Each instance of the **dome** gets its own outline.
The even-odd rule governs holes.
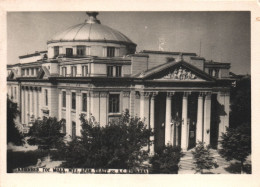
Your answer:
[[[93,12],[91,13],[86,13],[90,16],[89,17],[84,23],[73,26],[69,28],[64,31],[57,34],[51,38],[52,39],[47,42],[49,43],[64,42],[78,41],[93,42],[105,42],[114,43],[125,44],[130,45],[128,44],[137,45],[130,40],[130,39],[120,32],[113,29],[107,26],[100,24],[100,21],[96,19],[96,15],[99,13]]]

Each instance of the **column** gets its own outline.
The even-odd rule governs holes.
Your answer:
[[[92,92],[91,95],[91,111],[92,115],[95,119],[96,122],[101,122],[99,121],[100,117],[100,107],[99,92]]]
[[[166,107],[165,124],[165,145],[172,145],[173,141],[172,143],[172,136],[171,138],[172,133],[171,122],[172,117],[171,115],[171,111],[172,97],[174,93],[172,92],[167,92],[166,101]]]
[[[34,119],[36,120],[38,117],[38,112],[37,101],[38,103],[37,96],[37,88],[34,88],[33,91],[34,105]]]
[[[200,92],[198,98],[198,102],[197,115],[197,119],[196,134],[196,143],[203,140],[203,93]]]
[[[203,140],[207,146],[208,145],[210,144],[210,133],[211,117],[211,93],[209,92],[207,93],[206,94],[204,104],[204,125]]]
[[[155,111],[155,96],[158,94],[155,92],[153,92],[151,96],[150,103],[150,129],[154,132],[155,132],[154,127],[155,129],[155,123],[154,125],[155,117],[154,113]],[[150,154],[153,155],[154,155],[155,152],[154,147],[154,136],[151,136],[150,139],[152,142],[151,146],[150,147]]]
[[[59,89],[59,100],[58,104],[59,102],[58,107],[58,116],[59,114],[58,119],[59,120],[63,119],[62,118],[62,90]]]
[[[80,133],[81,127],[80,117],[81,111],[81,102],[82,104],[81,99],[81,93],[82,92],[78,91],[76,93],[76,118],[75,116],[76,120],[75,118],[76,126],[76,136],[80,136],[82,134]]]
[[[141,120],[142,120],[146,123],[144,124],[149,124],[149,94],[151,93],[147,92],[140,92],[140,116]]]
[[[28,110],[29,104],[29,100],[28,93],[29,95],[28,91],[28,87],[26,87],[25,92],[25,124],[28,125],[28,116],[29,112]]]
[[[29,120],[31,123],[33,112],[34,114],[33,110],[34,112],[33,107],[34,107],[33,104],[33,90],[31,86],[29,90],[30,96],[30,108],[29,115],[30,113],[29,118]]]
[[[184,92],[183,94],[182,109],[182,120],[181,137],[181,148],[184,150],[182,151],[187,151],[188,145],[188,122],[187,124],[188,118],[188,92]]]
[[[70,136],[72,135],[71,122],[71,93],[68,89],[66,92],[66,133],[69,137]]]
[[[38,117],[41,118],[42,118],[42,99],[43,101],[42,95],[42,91],[41,87],[38,87],[38,95],[37,93],[38,97]]]
[[[108,93],[106,92],[101,92],[100,95],[100,125],[102,126],[106,126],[108,124],[107,121],[107,117],[108,111],[107,113],[108,105],[107,107],[108,101],[107,103],[108,97]]]
[[[25,124],[25,91],[24,87],[22,87],[21,91],[21,95],[22,99],[20,110],[21,108],[21,114],[22,122],[21,120],[22,124]]]

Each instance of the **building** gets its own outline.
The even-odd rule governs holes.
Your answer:
[[[197,141],[202,141],[217,148],[221,134],[229,124],[229,92],[232,80],[229,76],[230,64],[211,61],[208,61],[194,53],[157,51],[144,50],[137,53],[135,44],[125,35],[100,23],[96,17],[98,13],[91,12],[86,22],[71,27],[53,37],[47,43],[47,51],[38,51],[33,54],[19,56],[20,63],[7,66],[8,72],[7,84],[9,97],[18,104],[21,113],[19,121],[26,128],[36,119],[50,116],[66,120],[66,124],[62,130],[72,137],[80,134],[80,114],[85,114],[87,118],[94,116],[99,125],[106,125],[111,120],[119,117],[124,110],[128,109],[131,115],[140,117],[150,128],[154,129],[154,144],[150,149],[152,153],[165,144],[180,145],[183,150],[187,150],[195,146]]]

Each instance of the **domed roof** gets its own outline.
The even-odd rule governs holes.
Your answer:
[[[52,37],[48,42],[49,43],[63,42],[72,41],[77,41],[96,42],[109,42],[114,43],[131,44],[136,45],[130,39],[120,32],[113,29],[107,26],[100,24],[100,21],[96,19],[96,15],[99,13],[93,12],[91,13],[87,13],[89,16],[88,20],[85,21],[85,23],[79,24],[71,27],[62,32],[59,33]]]

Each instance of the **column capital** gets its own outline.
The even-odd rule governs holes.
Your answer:
[[[154,97],[158,95],[158,91],[155,92],[151,92],[150,95],[151,93],[151,98],[154,99],[156,98]]]
[[[146,98],[150,96],[150,92],[141,91],[140,94],[140,96],[146,97]]]
[[[135,93],[135,97],[136,99],[140,99],[140,92],[136,91]]]
[[[174,95],[176,93],[173,91],[169,91],[171,92],[167,92],[167,97],[170,97]]]
[[[203,97],[205,94],[205,92],[199,92],[198,98],[199,97]]]
[[[210,100],[211,98],[212,93],[210,92],[206,92],[205,95],[205,99]]]
[[[95,98],[99,97],[99,92],[92,92],[91,91],[90,96]]]
[[[128,91],[124,91],[123,93],[123,97],[129,97],[130,96],[130,92]]]
[[[190,91],[187,91],[183,92],[183,97],[187,97],[192,93]]]
[[[66,90],[66,95],[71,95],[71,91],[70,90]]]
[[[108,92],[100,92],[100,97],[106,98],[108,94]]]

